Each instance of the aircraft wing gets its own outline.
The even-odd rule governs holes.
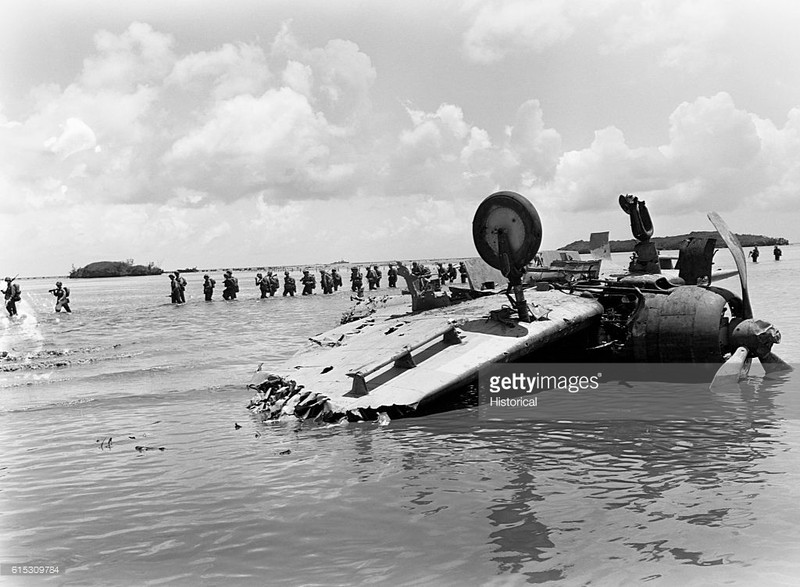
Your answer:
[[[270,375],[283,388],[304,386],[284,399],[277,413],[333,420],[345,415],[352,419],[374,419],[381,410],[394,417],[407,414],[419,406],[476,378],[479,370],[493,363],[512,361],[595,324],[604,310],[598,301],[553,290],[544,292],[525,290],[525,297],[536,320],[529,323],[490,318],[490,313],[508,304],[504,297],[497,295],[483,297],[451,306],[413,314],[375,313],[369,319],[342,325],[313,339],[308,348],[281,365],[262,366],[250,386],[269,387]],[[274,416],[276,407],[257,395],[251,403],[251,410]]]

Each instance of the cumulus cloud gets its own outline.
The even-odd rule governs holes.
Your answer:
[[[622,0],[494,0],[490,2],[469,4],[467,8],[469,26],[463,36],[463,50],[468,59],[487,64],[520,54],[538,54],[552,47],[563,45],[580,34],[582,44],[594,38],[593,29],[604,31],[594,47],[596,51],[604,55],[654,51],[659,66],[693,73],[697,73],[709,67],[724,64],[722,53],[715,50],[715,43],[725,33],[730,9],[722,0],[693,1],[651,0],[633,3]]]
[[[569,4],[566,0],[540,1],[517,0],[508,2],[492,2],[480,6],[463,38],[464,49],[468,57],[478,62],[489,63],[519,51],[541,51],[570,37],[575,30],[567,13]]]
[[[603,16],[607,15],[622,0],[492,0],[488,2],[469,3],[465,9],[469,24],[462,38],[463,51],[470,60],[486,64],[495,62],[507,57],[521,54],[540,53],[552,47],[565,43],[574,36],[580,28],[593,25]]]
[[[495,189],[510,189],[523,193],[545,208],[580,211],[609,209],[619,193],[634,193],[654,200],[662,212],[676,214],[706,211],[713,208],[726,212],[756,200],[761,205],[795,206],[800,198],[800,117],[794,109],[783,128],[738,107],[728,93],[720,93],[678,105],[667,120],[669,141],[660,145],[630,146],[621,129],[611,126],[595,131],[593,142],[584,148],[563,152],[559,132],[546,126],[540,104],[535,99],[522,104],[504,136],[493,139],[487,131],[471,124],[460,107],[444,104],[432,113],[408,108],[410,127],[400,133],[397,147],[392,156],[387,184],[396,195],[423,195],[440,200],[465,200],[473,204]]]
[[[518,109],[513,125],[508,126],[504,135],[494,141],[485,129],[469,124],[461,107],[444,103],[434,112],[424,112],[408,107],[407,112],[413,126],[400,132],[397,148],[392,156],[389,185],[395,194],[426,194],[440,198],[468,198],[474,200],[488,194],[487,190],[521,188],[537,182],[545,182],[553,176],[561,153],[561,139],[558,132],[545,126],[542,110],[538,101],[530,99]]]
[[[435,112],[429,113],[408,107],[407,111],[412,126],[399,134],[397,147],[390,162],[391,169],[387,188],[397,195],[430,194],[442,198],[451,198],[455,194],[462,193],[468,182],[466,178],[469,173],[480,174],[481,170],[473,168],[472,162],[485,158],[484,166],[490,166],[495,159],[494,148],[484,130],[468,125],[461,109],[455,105],[443,104]]]
[[[778,204],[787,209],[796,206],[800,197],[800,186],[797,182],[800,156],[796,111],[792,112],[787,123],[783,128],[736,107],[730,95],[721,93],[679,105],[669,118],[669,143],[658,146],[632,148],[618,128],[610,127],[597,132],[589,148],[563,153],[552,181],[534,186],[536,196],[545,200],[559,198],[568,210],[604,209],[614,194],[633,193],[652,198],[659,203],[662,211],[673,213],[700,212],[713,208],[732,210],[746,202]]]
[[[167,169],[184,185],[197,189],[204,188],[224,199],[234,199],[263,190],[272,190],[283,193],[281,188],[303,188],[318,195],[329,193],[331,186],[348,177],[351,166],[332,163],[330,143],[336,138],[337,130],[330,126],[324,116],[312,108],[305,96],[285,87],[278,90],[269,90],[261,96],[242,95],[218,103],[206,116],[203,125],[176,141],[164,157]]]
[[[105,30],[94,35],[95,50],[72,83],[63,88],[52,83],[32,89],[30,115],[14,124],[4,122],[0,130],[7,141],[0,149],[9,155],[4,179],[30,195],[24,200],[34,206],[38,202],[170,202],[191,207],[261,194],[276,198],[330,197],[350,193],[358,182],[356,177],[359,154],[370,149],[364,134],[369,132],[370,89],[376,76],[370,60],[353,42],[333,39],[321,47],[306,48],[293,40],[287,24],[269,50],[252,43],[225,44],[212,50],[181,54],[173,38],[143,23],[134,23],[119,35]],[[202,199],[186,198],[188,193],[203,193]]]
[[[714,41],[725,31],[727,16],[724,3],[720,0],[707,0],[703,2],[688,0],[677,2],[670,0],[650,0],[639,5],[636,9],[621,15],[609,31],[606,43],[600,48],[606,53],[638,51],[653,47],[658,53],[658,62],[660,66],[696,72],[718,63],[721,58],[712,50]]]
[[[535,96],[524,97],[515,111],[502,112],[493,120],[452,101],[424,107],[395,102],[373,111],[377,72],[370,57],[349,40],[330,40],[309,48],[295,38],[288,23],[271,44],[237,43],[185,53],[173,38],[138,22],[121,33],[98,33],[94,52],[70,84],[41,84],[30,93],[29,111],[13,120],[0,114],[0,190],[14,199],[5,210],[31,220],[44,209],[58,212],[52,231],[65,218],[90,248],[106,241],[123,250],[125,239],[157,241],[167,234],[188,251],[198,242],[211,249],[233,235],[289,255],[304,242],[297,226],[309,221],[318,235],[352,255],[358,244],[379,252],[382,237],[420,241],[419,235],[435,235],[435,244],[460,243],[477,203],[494,190],[507,189],[522,192],[543,208],[599,211],[614,205],[616,194],[636,193],[672,213],[733,209],[745,202],[786,209],[797,205],[800,192],[800,109],[791,111],[782,126],[739,107],[727,92],[689,99],[663,118],[664,144],[633,144],[619,127],[602,125],[591,140],[565,151],[561,133]],[[538,50],[568,38],[579,18],[594,18],[607,4],[562,2],[532,3],[513,1],[474,5],[476,18],[466,40],[473,58],[486,62],[520,51]],[[654,32],[608,49],[618,52],[681,41],[679,35]],[[333,222],[345,223],[354,208],[364,224],[344,230]],[[532,23],[541,36],[518,30],[520,23]],[[98,210],[85,221],[73,215]],[[653,2],[657,14],[666,6]]]
[[[357,123],[359,118],[368,114],[371,106],[370,91],[376,79],[376,71],[369,56],[362,52],[356,43],[347,40],[335,39],[328,41],[324,47],[307,48],[300,43],[292,33],[288,22],[285,22],[272,45],[273,59],[283,58],[286,64],[283,73],[283,79],[286,84],[307,96],[314,106],[324,112],[329,119],[336,123]]]
[[[222,100],[244,94],[259,94],[267,89],[272,76],[265,53],[260,47],[247,43],[233,44],[228,43],[215,50],[198,52],[186,55],[177,60],[165,81],[168,86],[175,85],[199,98]]]
[[[508,129],[509,144],[508,149],[512,154],[521,168],[525,169],[527,174],[533,174],[538,180],[549,180],[553,175],[559,158],[562,152],[561,137],[555,129],[545,127],[544,120],[544,114],[538,100],[529,100],[521,106],[517,112],[513,126]]]
[[[129,91],[139,85],[151,83],[160,84],[172,67],[175,57],[172,51],[174,40],[172,36],[155,31],[149,24],[135,22],[120,36],[108,31],[100,31],[94,37],[96,53],[84,60],[84,67],[78,84],[87,88],[118,89],[122,91]]]
[[[72,117],[66,120],[63,131],[58,137],[52,137],[45,141],[44,146],[54,153],[59,154],[63,160],[71,155],[95,147],[97,143],[95,134],[88,125],[78,118]]]

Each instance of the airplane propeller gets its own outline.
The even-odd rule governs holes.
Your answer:
[[[712,382],[712,386],[720,381],[734,379],[738,381],[747,376],[752,358],[757,357],[767,373],[792,370],[791,366],[786,363],[771,351],[773,344],[781,342],[780,332],[768,322],[753,319],[753,313],[748,289],[746,256],[738,239],[725,222],[716,212],[710,212],[706,215],[719,233],[731,252],[739,275],[742,293],[742,320],[731,323],[730,338],[731,344],[737,348],[731,356],[718,370]]]

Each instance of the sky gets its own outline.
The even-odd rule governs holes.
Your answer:
[[[629,223],[617,202],[619,194],[633,194],[647,202],[658,237],[711,228],[705,213],[717,210],[736,232],[800,239],[800,3],[794,1],[682,0],[404,0],[129,0],[0,0],[0,239],[0,274],[59,275],[94,261],[132,259],[170,269],[196,266],[204,268],[476,256],[470,228],[477,205],[496,190],[516,191],[531,200],[543,221],[543,249],[556,248],[596,231],[610,231],[612,239],[630,239]]]

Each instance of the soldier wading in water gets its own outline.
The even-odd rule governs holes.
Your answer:
[[[338,287],[342,287],[342,279],[339,273],[335,267],[331,271],[331,275],[333,287],[334,291],[338,291]]]
[[[55,311],[60,312],[62,308],[68,313],[71,313],[69,302],[70,291],[68,287],[62,287],[62,282],[58,281],[56,284],[56,288],[48,291],[56,297]]]
[[[283,295],[284,297],[288,295],[294,297],[296,290],[296,284],[295,279],[291,277],[288,271],[284,271],[284,286]]]
[[[21,301],[21,287],[17,284],[13,283],[14,279],[5,276],[6,289],[2,291],[6,304],[6,308],[10,316],[14,316],[17,315],[16,302]]]
[[[316,278],[308,272],[309,270],[304,270],[302,279],[301,277],[301,282],[303,285],[302,296],[311,295],[315,292],[312,291],[316,288]]]
[[[207,274],[204,274],[203,293],[204,291],[205,301],[212,301],[213,292],[215,287],[216,281]]]
[[[233,276],[231,270],[226,270],[225,275],[224,282],[223,299],[228,300],[235,300],[239,289],[238,283],[238,279]]]
[[[260,289],[262,299],[267,298],[270,291],[270,282],[268,277],[264,277],[262,273],[257,273],[255,279],[255,283]]]

